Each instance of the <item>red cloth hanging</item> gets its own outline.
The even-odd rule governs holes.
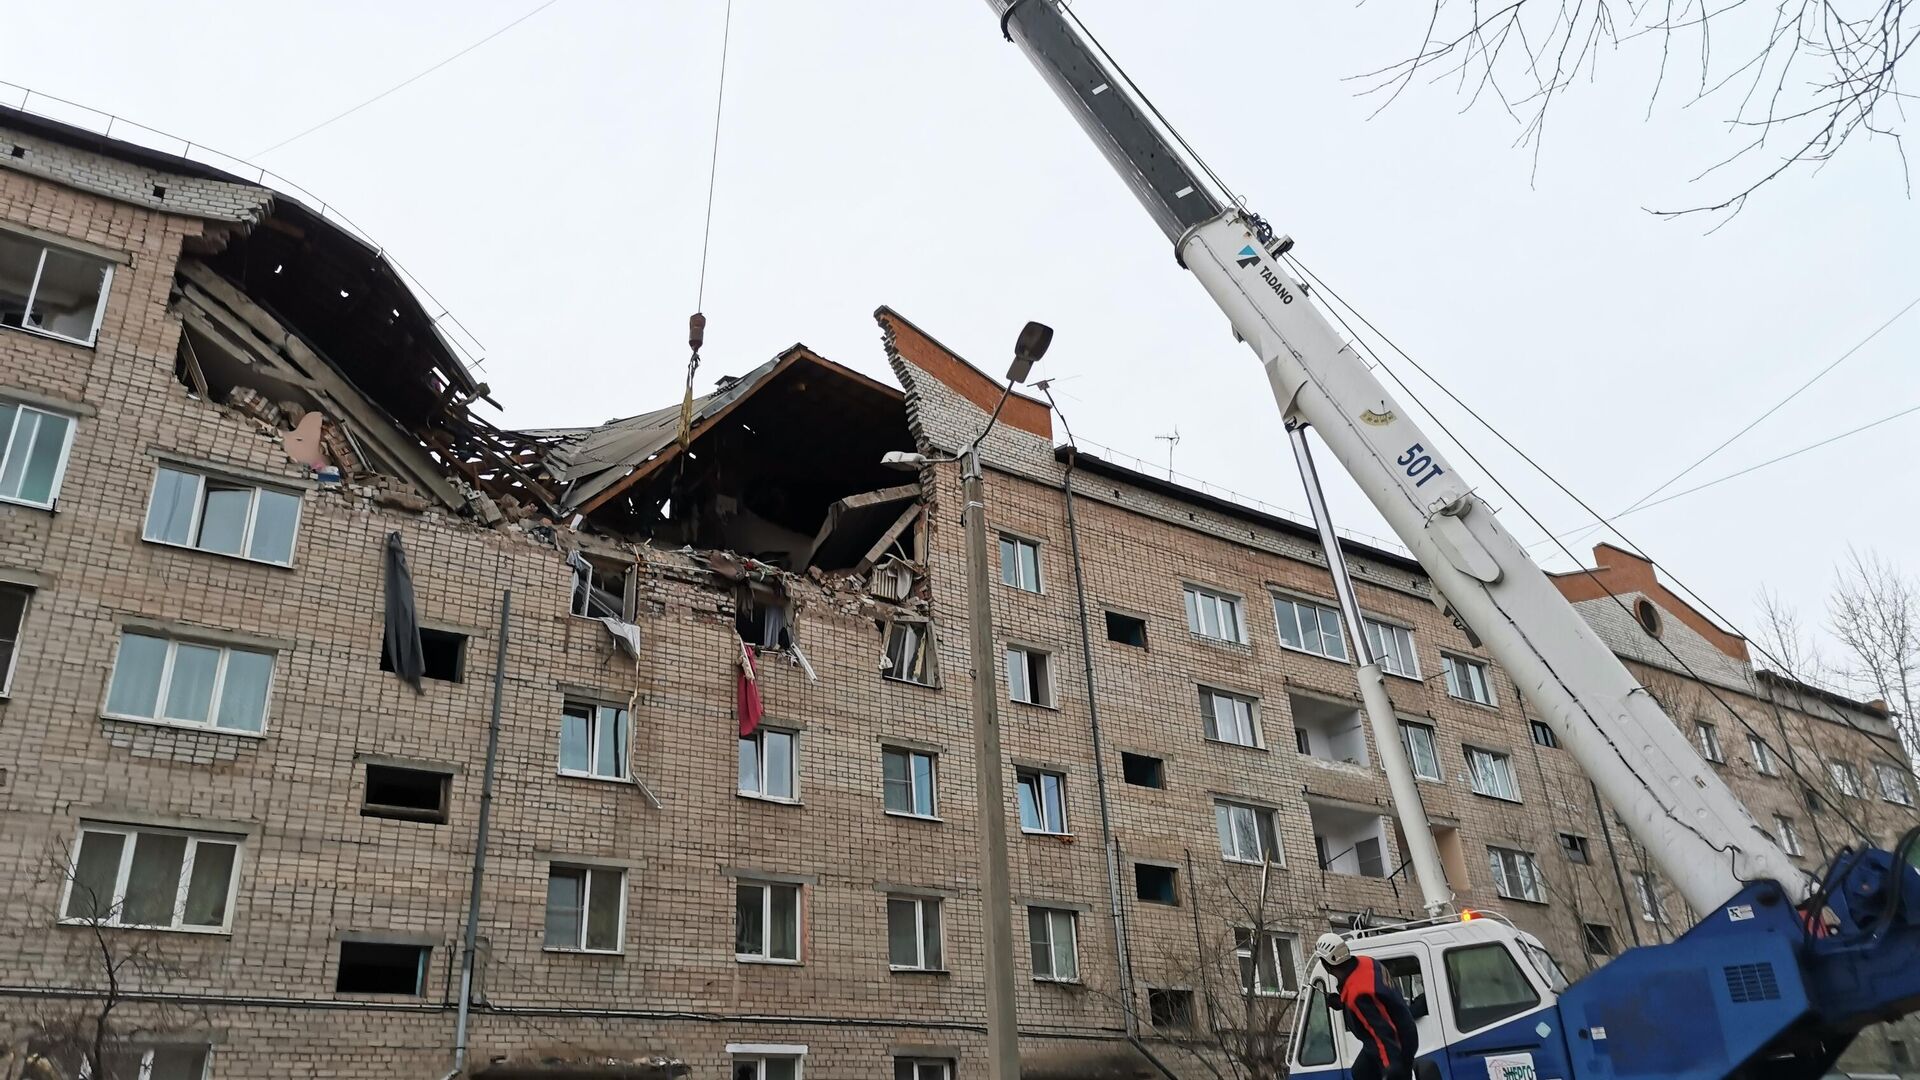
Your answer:
[[[765,710],[758,687],[754,655],[754,650],[742,641],[739,660],[739,671],[737,681],[737,711],[739,735],[742,739],[752,736],[757,729]]]

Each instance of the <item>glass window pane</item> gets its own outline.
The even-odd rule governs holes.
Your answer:
[[[71,421],[65,416],[43,413],[39,417],[30,459],[18,496],[24,500],[41,505],[47,505],[52,501],[55,478],[64,453]]]
[[[198,538],[194,545],[204,550],[233,555],[240,555],[255,492],[253,488],[225,484],[208,480],[206,486]]]
[[[761,790],[760,771],[760,739],[756,736],[739,739],[739,762],[738,775],[739,791],[751,794],[759,794]]]
[[[156,1047],[152,1052],[151,1070],[149,1080],[201,1080],[206,1074],[207,1049],[194,1047]]]
[[[771,903],[769,956],[776,959],[798,960],[798,934],[799,924],[798,901],[799,888],[791,886],[771,886]]]
[[[1242,859],[1257,860],[1259,856],[1259,844],[1254,811],[1250,808],[1236,807],[1232,813],[1236,849]]]
[[[1029,920],[1030,959],[1034,976],[1043,978],[1052,975],[1051,959],[1052,955],[1049,937],[1049,926],[1046,913],[1043,909],[1029,908]]]
[[[599,776],[619,778],[626,775],[624,734],[621,722],[622,714],[620,710],[604,707],[597,707],[593,734],[595,742],[594,773]]]
[[[68,918],[110,918],[114,901],[114,891],[126,838],[122,833],[87,831],[82,834],[78,853],[73,862],[73,881],[64,916]]]
[[[760,1080],[759,1059],[741,1059],[735,1061],[733,1067],[733,1080]]]
[[[1269,935],[1261,935],[1256,952],[1256,962],[1257,986],[1260,991],[1270,993],[1276,991],[1280,985],[1278,969],[1275,960],[1275,940]]]
[[[1296,607],[1291,601],[1275,599],[1276,622],[1279,637],[1284,645],[1295,648],[1302,648],[1302,644]]]
[[[1014,541],[1004,535],[999,541],[1000,577],[1003,584],[1013,586],[1018,584],[1016,558]]]
[[[932,817],[935,811],[934,763],[932,756],[921,754],[913,754],[911,758],[914,788],[914,813]]]
[[[1018,549],[1022,588],[1037,591],[1039,587],[1038,552],[1037,546],[1029,544],[1019,544]]]
[[[229,653],[216,724],[220,727],[257,732],[262,729],[274,659],[271,654],[234,650]]]
[[[119,922],[130,925],[172,926],[187,843],[187,837],[160,833],[142,833],[137,835]]]
[[[1039,780],[1036,775],[1023,775],[1018,778],[1017,787],[1020,821],[1022,828],[1030,830],[1039,830],[1043,827],[1040,814],[1038,792]]]
[[[622,909],[624,897],[624,874],[616,870],[598,869],[589,874],[590,895],[587,910],[586,947],[590,949],[617,950],[620,946]]]
[[[795,1080],[797,1073],[797,1060],[793,1058],[767,1058],[764,1063],[764,1075],[762,1080]]]
[[[44,331],[77,341],[92,341],[96,311],[101,301],[108,265],[99,259],[55,248],[48,248],[28,317],[31,324]]]
[[[1022,650],[1008,648],[1005,657],[1010,700],[1025,702],[1032,700],[1027,677],[1026,653]]]
[[[1052,917],[1053,955],[1054,970],[1056,977],[1064,979],[1077,979],[1078,975],[1073,916],[1070,912],[1054,912]]]
[[[1295,609],[1299,619],[1301,644],[1304,649],[1315,654],[1326,655],[1329,651],[1329,644],[1324,640],[1320,620],[1321,613],[1318,608],[1301,605]]]
[[[144,538],[151,540],[176,544],[190,544],[193,518],[199,495],[200,478],[195,475],[164,467],[158,470],[145,525]]]
[[[182,643],[176,643],[165,705],[162,716],[166,719],[203,723],[210,719],[210,708],[221,652],[220,648]]]
[[[549,871],[545,928],[545,946],[557,948],[580,948],[581,930],[584,922],[585,884],[583,871],[557,868]]]
[[[183,919],[185,925],[219,927],[226,921],[228,895],[237,851],[237,845],[200,840],[194,847],[194,858]]]
[[[889,963],[894,966],[905,967],[920,967],[919,942],[919,929],[917,921],[918,903],[908,899],[888,899],[888,925]]]
[[[907,754],[896,751],[884,751],[883,756],[883,798],[885,809],[900,813],[913,813],[913,802]]]
[[[590,722],[584,710],[574,706],[567,706],[563,714],[560,730],[559,769],[572,772],[586,772],[590,764]]]
[[[1041,774],[1041,781],[1045,827],[1050,831],[1064,831],[1063,780],[1054,774]]]
[[[767,731],[765,735],[764,749],[766,756],[766,795],[776,798],[794,798],[794,736],[788,733]]]
[[[940,902],[936,900],[923,900],[921,904],[924,945],[923,945],[924,966],[933,969],[943,968],[942,937],[940,915]]]
[[[1447,951],[1445,957],[1457,1026],[1464,1032],[1477,1029],[1527,1010],[1539,1000],[1512,956],[1502,944],[1490,943]]]
[[[272,490],[260,489],[252,536],[249,545],[248,554],[251,558],[282,564],[291,562],[296,528],[301,502],[299,496]]]
[[[122,637],[108,699],[107,712],[118,715],[149,717],[154,715],[161,675],[165,662],[168,643],[163,639],[126,632]]]
[[[765,924],[763,887],[755,885],[739,885],[736,889],[736,953],[743,955],[761,956],[765,954]]]
[[[1193,590],[1184,590],[1184,598],[1187,621],[1191,632],[1196,633],[1201,632],[1201,623],[1198,611],[1199,598]]]
[[[1239,609],[1237,601],[1220,598],[1219,603],[1221,638],[1237,642],[1241,640],[1239,625]]]
[[[0,496],[11,498],[25,498],[22,492],[40,417],[36,411],[20,409],[6,444],[4,471],[0,469]],[[11,412],[15,407],[7,406]]]
[[[1320,609],[1319,615],[1323,639],[1325,655],[1338,659],[1346,659],[1346,647],[1338,613],[1328,609]]]
[[[1231,820],[1231,808],[1221,803],[1215,803],[1216,829],[1223,856],[1231,858],[1236,856],[1235,842]]]
[[[26,308],[39,266],[43,247],[38,243],[13,234],[0,233],[0,326],[19,327],[26,325]]]
[[[1298,1040],[1298,1062],[1302,1065],[1333,1065],[1336,1060],[1333,1028],[1325,993],[1316,987],[1312,992],[1306,1011],[1302,1030]]]

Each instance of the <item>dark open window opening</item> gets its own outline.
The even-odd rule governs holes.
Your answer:
[[[1153,988],[1147,990],[1151,1026],[1157,1029],[1190,1029],[1194,1023],[1194,995],[1192,990]]]
[[[1570,862],[1581,864],[1587,864],[1591,862],[1589,842],[1585,837],[1574,834],[1560,833],[1559,839],[1563,852]]]
[[[467,639],[465,635],[454,632],[421,627],[419,631],[424,668],[423,675],[427,678],[453,682],[464,681],[464,649]],[[383,640],[380,670],[390,672],[395,670],[387,643]]]
[[[1558,746],[1557,738],[1550,727],[1541,721],[1537,720],[1530,720],[1529,724],[1533,741],[1537,744],[1544,747],[1553,748]]]
[[[1616,950],[1612,927],[1602,924],[1585,923],[1583,927],[1583,939],[1585,951],[1590,955],[1599,956],[1612,956]]]
[[[361,816],[401,819],[443,824],[448,821],[448,799],[451,778],[449,774],[431,770],[394,766],[369,764],[366,768],[366,784]]]
[[[775,594],[771,589],[743,585],[736,593],[736,630],[745,644],[767,649],[785,649],[794,644],[786,597]]]
[[[1135,863],[1136,897],[1143,902],[1174,906],[1178,906],[1177,877],[1175,868],[1142,863]]]
[[[1107,638],[1111,641],[1135,647],[1144,648],[1148,647],[1146,621],[1141,618],[1112,611],[1105,611],[1105,619]]]
[[[423,995],[430,946],[344,941],[340,943],[339,965],[336,982],[336,993]]]
[[[1151,788],[1165,788],[1165,768],[1163,759],[1147,755],[1124,752],[1121,755],[1123,778],[1127,784]]]

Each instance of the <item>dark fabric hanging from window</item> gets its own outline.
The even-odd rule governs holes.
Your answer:
[[[390,669],[407,681],[417,692],[421,692],[424,662],[412,581],[399,532],[388,533],[385,557],[384,651]]]

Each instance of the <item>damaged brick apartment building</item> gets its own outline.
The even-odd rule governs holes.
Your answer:
[[[470,889],[478,895],[468,1075],[949,1080],[985,1069],[964,554],[956,466],[882,467],[889,451],[954,451],[984,427],[999,385],[891,309],[876,314],[895,389],[795,345],[697,399],[684,435],[679,404],[596,426],[509,432],[485,420],[488,396],[382,252],[297,200],[211,168],[17,111],[0,113],[0,819],[0,1077],[75,1077],[104,1016],[117,1077],[439,1077],[451,1069]],[[1048,407],[1015,394],[985,444],[1008,801],[1023,1056],[1029,1076],[1258,1075],[1300,999],[1301,943],[1329,926],[1411,917],[1419,907],[1356,693],[1323,556],[1312,528],[1057,445]],[[1673,936],[1691,920],[1508,680],[1439,610],[1420,566],[1385,544],[1348,548],[1450,881],[1461,901],[1536,932],[1575,976],[1624,948]],[[1744,643],[1674,596],[1636,556],[1607,547],[1562,587],[1786,846],[1813,869],[1862,827],[1883,844],[1914,822],[1908,766],[1883,710],[1753,669]],[[1905,1024],[1860,1041],[1853,1067],[1891,1073],[1907,1066]],[[484,874],[473,867],[496,701],[498,734]]]

